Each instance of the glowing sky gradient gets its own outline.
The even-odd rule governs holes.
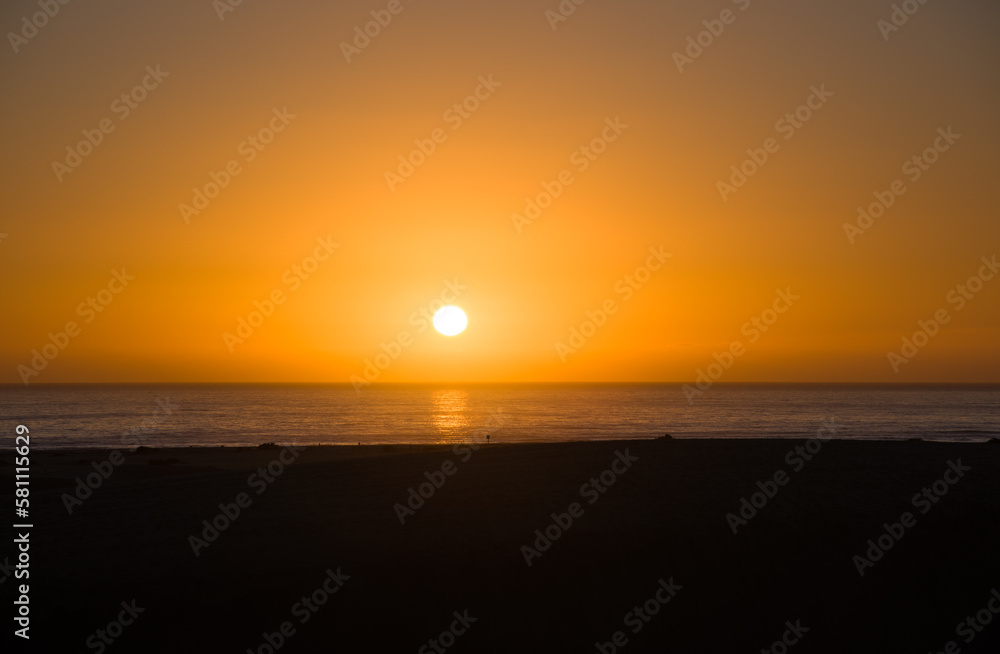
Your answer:
[[[5,306],[0,381],[20,383],[22,367],[72,320],[80,329],[30,383],[100,381],[348,381],[382,353],[391,359],[376,381],[691,381],[738,341],[744,350],[721,381],[1000,381],[1000,281],[987,281],[960,305],[955,294],[998,250],[1000,9],[995,2],[927,3],[884,38],[893,3],[853,1],[585,2],[563,21],[546,16],[559,2],[417,0],[394,3],[246,2],[223,14],[208,0],[189,1],[68,3],[15,52],[9,35],[1,58],[4,213],[0,226],[0,301]],[[469,329],[452,339],[436,333],[422,313],[451,300],[469,315]],[[888,355],[943,309],[949,320],[896,373]],[[19,32],[38,4],[17,0],[0,9],[4,32]],[[845,229],[878,194],[893,200],[863,233]],[[363,49],[351,44],[374,12],[392,19]],[[755,338],[752,320],[770,319],[779,290],[799,297]],[[764,158],[736,191],[719,190],[749,157]],[[86,136],[101,142],[67,172],[67,152]],[[274,309],[242,339],[239,320]],[[214,194],[212,174],[224,188],[204,204],[193,189]],[[573,348],[573,328],[594,334]],[[112,271],[135,277],[125,287]],[[912,162],[928,150],[935,162]],[[548,206],[531,210],[526,197]]]

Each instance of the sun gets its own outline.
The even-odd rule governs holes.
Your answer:
[[[453,305],[446,305],[441,308],[434,314],[433,323],[436,330],[442,334],[448,336],[454,336],[459,334],[464,331],[468,323],[467,316],[461,308]]]

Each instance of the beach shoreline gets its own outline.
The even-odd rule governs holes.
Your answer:
[[[32,453],[32,602],[38,617],[31,639],[57,651],[86,650],[86,638],[117,615],[116,606],[133,599],[145,610],[110,651],[256,651],[287,622],[292,630],[279,651],[414,651],[449,627],[463,611],[476,618],[448,652],[598,651],[621,631],[619,651],[755,652],[781,638],[786,621],[808,627],[800,652],[934,651],[956,637],[955,624],[1000,584],[1000,447],[987,443],[765,439],[676,439],[525,444],[278,447],[120,450],[121,464],[110,461],[116,450],[43,450]],[[916,522],[861,574],[856,559],[907,511]],[[294,602],[340,572],[342,587],[304,623],[292,610]],[[942,479],[956,465],[969,469],[924,513],[913,497]],[[675,588],[655,617],[626,624],[625,614],[655,596],[658,589]],[[990,651],[1000,639],[1000,625],[985,628],[962,652]],[[14,465],[9,452],[2,452],[0,466],[6,478]]]

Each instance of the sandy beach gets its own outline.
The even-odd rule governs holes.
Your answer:
[[[988,608],[992,590],[1000,586],[1000,445],[922,442],[813,442],[779,440],[671,441],[469,446],[401,446],[146,450],[118,455],[102,450],[37,451],[32,454],[31,651],[190,652],[617,652],[740,652],[775,651],[826,652],[939,652],[952,640],[964,652],[996,652],[1000,625],[982,625],[968,643],[955,628],[968,616],[995,616]],[[12,470],[12,453],[4,450],[2,471]],[[13,578],[3,583],[7,597],[14,595]]]

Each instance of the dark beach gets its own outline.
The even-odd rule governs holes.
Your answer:
[[[124,462],[69,514],[65,494],[109,457],[109,450],[32,451],[31,644],[16,651],[54,652],[164,652],[759,652],[786,637],[774,652],[940,652],[953,640],[956,652],[996,652],[1000,641],[1000,623],[955,631],[968,616],[990,616],[991,593],[1000,583],[1000,443],[829,441],[807,460],[786,454],[805,440],[661,440],[489,446],[455,452],[450,446],[307,447],[303,450],[223,448],[123,451]],[[245,493],[239,515],[194,554],[190,536],[205,537],[205,524]],[[913,517],[880,558],[859,574],[858,559],[907,512]],[[428,481],[427,473],[441,486],[418,508],[405,510],[409,489]],[[774,495],[743,524],[731,517],[759,488]],[[3,494],[12,493],[13,452],[2,452]],[[120,617],[129,622],[107,646],[95,634]],[[291,462],[269,479],[251,473],[282,457]],[[557,519],[555,542],[535,541]],[[15,579],[2,583],[8,608],[15,595]],[[302,602],[325,585],[322,606]],[[134,620],[121,606],[133,602],[141,611]],[[913,500],[926,487],[934,498]]]

